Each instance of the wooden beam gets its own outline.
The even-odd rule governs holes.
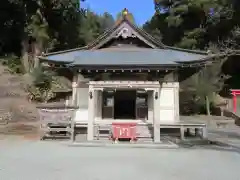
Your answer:
[[[164,75],[163,80],[165,82],[178,82],[178,73],[175,71],[170,71],[172,72],[166,71],[167,74]]]

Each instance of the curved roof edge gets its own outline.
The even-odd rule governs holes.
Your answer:
[[[37,59],[38,57],[41,61],[42,62],[51,62],[57,64],[71,64],[75,61],[61,61],[48,59],[47,57],[41,56],[37,56]]]
[[[77,51],[82,50],[90,50],[92,49],[99,44],[105,39],[108,37],[124,23],[126,23],[138,33],[149,41],[156,45],[157,48],[155,49],[170,49],[185,52],[194,53],[204,55],[208,55],[208,52],[204,51],[196,50],[185,49],[171,46],[164,45],[161,41],[158,40],[141,28],[137,27],[134,23],[131,22],[124,16],[112,27],[108,29],[102,34],[94,41],[89,43],[85,46],[71,49],[53,52],[43,54],[42,57],[46,57],[47,56],[60,54]]]

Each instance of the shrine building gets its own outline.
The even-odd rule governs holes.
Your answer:
[[[97,124],[110,125],[114,122],[117,123],[134,123],[139,126],[138,135],[140,137],[150,136],[154,142],[160,142],[160,128],[180,123],[179,106],[179,91],[180,73],[185,71],[190,68],[199,68],[214,60],[214,55],[205,52],[189,50],[166,46],[143,30],[138,27],[128,19],[126,11],[120,20],[111,28],[107,30],[93,42],[84,47],[57,52],[43,54],[39,59],[44,64],[54,64],[55,67],[60,67],[70,70],[74,73],[73,80],[72,101],[73,105],[77,105],[78,109],[74,118],[76,124],[86,124],[87,128],[87,140],[92,141],[95,136],[94,126]],[[152,129],[152,134],[148,132]]]

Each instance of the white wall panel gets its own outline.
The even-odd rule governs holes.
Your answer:
[[[160,115],[161,123],[173,123],[175,119],[174,109],[160,109]]]
[[[173,87],[164,87],[160,88],[160,97],[159,95],[160,101],[160,119],[161,123],[174,123],[175,121],[175,113],[176,109],[175,98],[175,88]]]
[[[174,88],[160,88],[160,97],[159,95],[160,101],[160,107],[170,107],[174,108]]]
[[[88,109],[78,109],[76,112],[74,120],[76,122],[82,123],[80,122],[84,123],[82,122],[87,122],[88,120]]]

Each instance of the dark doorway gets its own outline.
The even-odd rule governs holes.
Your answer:
[[[115,92],[114,99],[114,119],[136,119],[136,90],[118,90]]]

